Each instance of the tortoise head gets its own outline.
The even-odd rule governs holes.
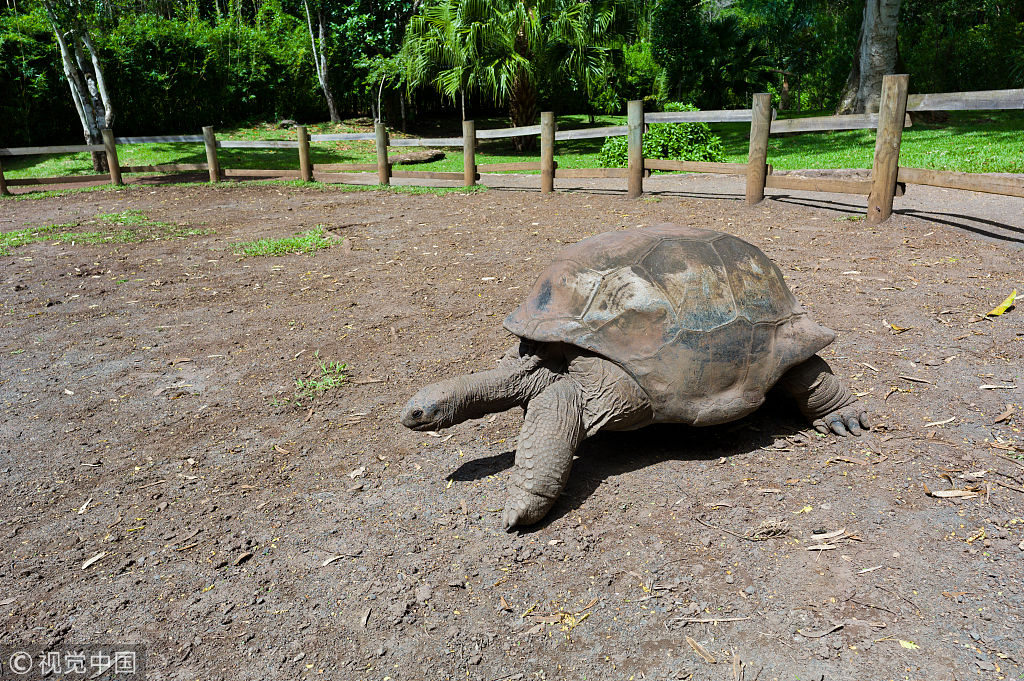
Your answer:
[[[457,378],[433,383],[419,390],[405,405],[400,416],[403,425],[415,431],[431,431],[451,426],[465,419],[458,417],[462,401],[461,397],[464,392]]]

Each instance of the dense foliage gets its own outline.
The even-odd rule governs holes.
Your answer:
[[[684,123],[680,124],[654,123],[649,125],[643,137],[643,154],[645,158],[697,161],[724,161],[724,153],[721,139],[712,134],[706,123]],[[599,152],[599,162],[602,167],[627,167],[628,149],[626,136],[607,137]],[[667,111],[696,111],[696,106],[673,102],[668,102],[663,109]]]
[[[173,4],[171,12],[122,13],[106,19],[94,36],[117,113],[116,130],[121,134],[196,133],[202,125],[224,126],[247,121],[283,119],[320,120],[327,114],[312,62],[310,37],[301,3],[287,11],[278,0],[266,0],[252,16],[200,16],[192,3]],[[0,129],[0,146],[80,140],[81,132],[62,72],[53,32],[41,7],[21,2],[26,12],[0,11],[0,113],[8,124]],[[345,113],[364,112],[372,96],[373,83],[369,78],[375,56],[396,52],[413,0],[366,1],[367,8],[351,2],[331,15],[333,35],[328,57],[333,83]]]
[[[250,121],[292,118],[309,121],[326,119],[326,104],[314,70],[306,6],[327,20],[326,53],[331,88],[343,115],[366,115],[380,107],[389,120],[445,109],[450,117],[464,104],[474,113],[502,111],[518,122],[531,122],[537,110],[552,109],[562,113],[621,113],[629,99],[645,99],[650,109],[672,100],[690,101],[702,108],[747,106],[753,92],[771,90],[782,109],[824,109],[834,107],[849,73],[862,16],[863,0],[296,0],[60,0],[92,8],[95,40],[117,114],[115,126],[120,134],[193,133],[202,125],[226,126]],[[911,91],[926,92],[1024,87],[1024,0],[903,0],[899,25],[901,67],[911,74]],[[0,10],[0,146],[67,142],[81,139],[82,127],[75,115],[52,30],[40,0],[20,0]]]

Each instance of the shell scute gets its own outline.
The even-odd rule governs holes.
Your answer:
[[[713,246],[727,267],[729,283],[740,314],[753,323],[778,320],[794,311],[799,305],[786,286],[781,272],[775,264],[753,245],[739,239],[718,239]]]
[[[665,292],[665,296],[672,306],[675,318],[675,330],[709,330],[727,323],[737,316],[726,268],[713,246],[705,241],[686,239],[665,239],[649,252],[640,263],[648,277]]]

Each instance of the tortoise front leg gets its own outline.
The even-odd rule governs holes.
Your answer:
[[[845,384],[836,377],[827,363],[817,355],[791,369],[779,381],[790,393],[797,402],[801,411],[818,431],[825,434],[832,432],[844,436],[850,433],[860,436],[862,429],[869,430],[868,414],[857,402],[856,398]]]
[[[546,388],[529,403],[520,435],[503,515],[503,526],[507,531],[518,525],[528,525],[538,522],[551,508],[566,485],[576,449],[585,437],[583,425],[583,398],[575,381],[563,379]]]

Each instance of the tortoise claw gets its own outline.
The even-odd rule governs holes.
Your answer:
[[[502,517],[502,526],[505,531],[512,532],[519,521],[519,512],[511,508],[505,508]]]
[[[852,435],[857,436],[861,436],[862,430],[860,424],[856,416],[848,416],[845,423],[848,430]]]
[[[832,433],[844,437],[848,435],[859,436],[865,431],[870,430],[870,424],[867,412],[853,409],[841,409],[814,421],[813,425],[817,431],[826,434]]]

